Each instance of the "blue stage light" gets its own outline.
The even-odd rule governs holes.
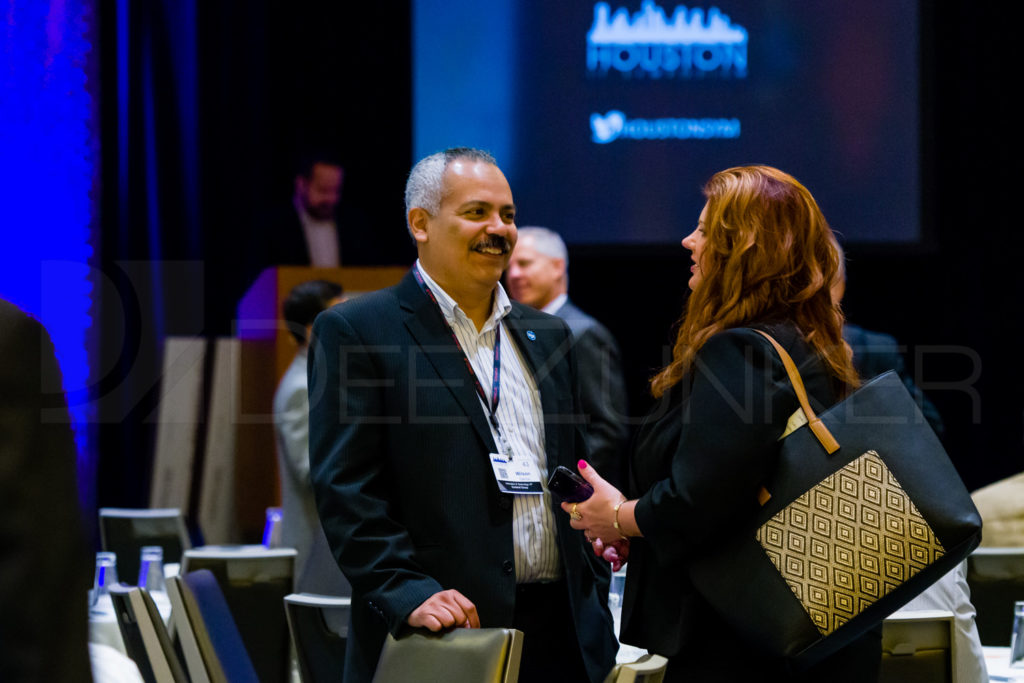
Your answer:
[[[95,464],[88,390],[90,379],[89,341],[93,322],[93,241],[98,163],[98,107],[91,94],[90,70],[95,60],[94,0],[10,0],[0,15],[0,250],[0,296],[38,317],[48,330],[56,348],[78,444],[81,495],[87,507],[92,503],[92,482]]]

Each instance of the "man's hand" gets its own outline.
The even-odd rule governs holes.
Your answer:
[[[454,589],[448,589],[434,594],[416,608],[409,616],[407,621],[410,626],[416,628],[425,628],[435,632],[456,626],[460,627],[479,628],[480,622],[475,605],[458,591]]]

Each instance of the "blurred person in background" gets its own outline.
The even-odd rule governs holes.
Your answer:
[[[309,476],[309,405],[307,371],[308,343],[313,322],[319,313],[342,300],[343,286],[324,280],[311,280],[293,287],[282,304],[283,319],[298,347],[295,356],[280,381],[274,395],[273,412],[282,498],[281,544],[297,550],[294,574],[297,590],[337,595],[326,586],[309,586],[307,570],[315,540],[322,533]],[[328,553],[331,574],[338,581],[345,581]]]
[[[586,436],[590,462],[613,483],[621,486],[625,481],[625,451],[628,434],[626,423],[626,397],[618,344],[610,332],[601,323],[575,306],[568,296],[568,254],[563,239],[554,231],[541,227],[521,227],[506,276],[511,297],[534,308],[561,318],[568,324],[573,336],[579,372],[581,406],[587,419]]]
[[[88,652],[88,596],[92,567],[85,544],[76,481],[77,451],[62,387],[61,376],[50,337],[40,323],[8,302],[0,299],[0,681],[14,683],[84,682],[92,680]]]

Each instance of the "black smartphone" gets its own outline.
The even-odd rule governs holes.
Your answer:
[[[589,498],[594,491],[592,486],[576,473],[563,466],[557,466],[549,479],[548,486],[549,490],[565,502],[581,502]]]

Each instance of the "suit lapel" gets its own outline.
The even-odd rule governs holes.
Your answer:
[[[397,295],[402,306],[407,312],[405,325],[423,353],[445,385],[451,392],[480,437],[491,453],[496,450],[493,438],[473,381],[466,366],[463,355],[454,344],[451,332],[441,313],[420,288],[410,270],[398,286]],[[410,369],[415,373],[415,364]]]

